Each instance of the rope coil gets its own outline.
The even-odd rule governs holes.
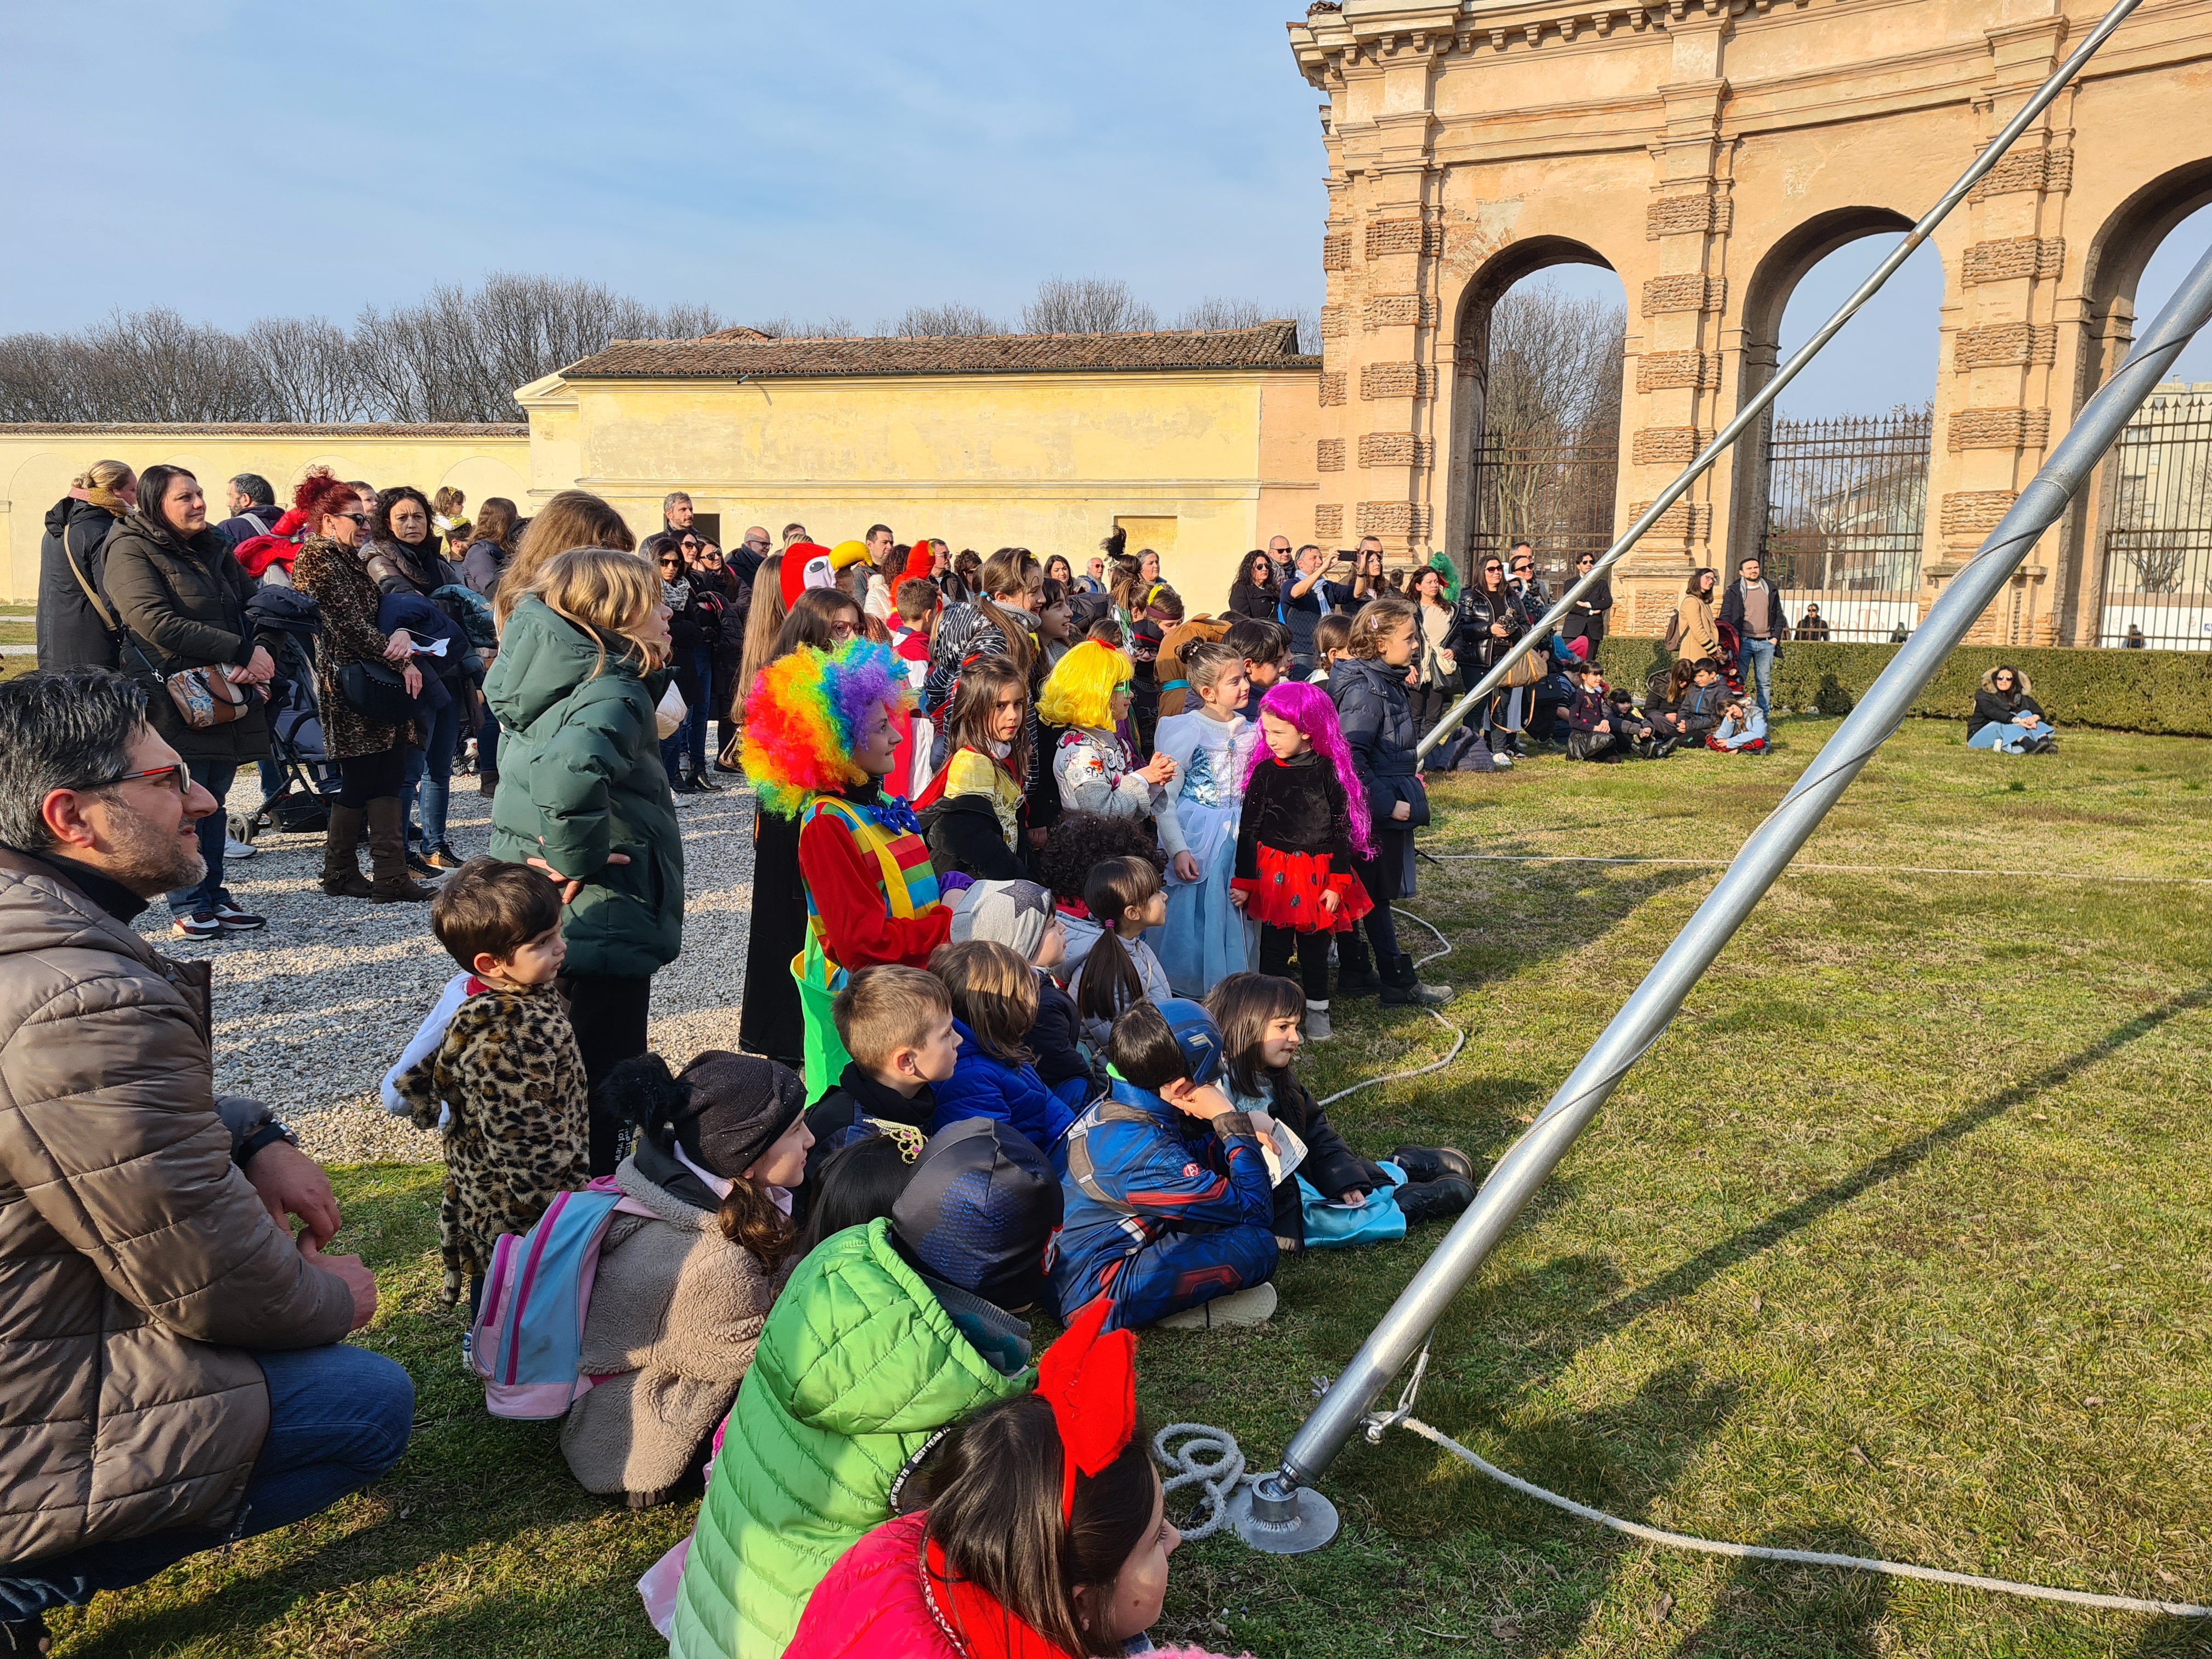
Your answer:
[[[1153,1436],[1152,1449],[1156,1460],[1170,1473],[1162,1480],[1163,1500],[1184,1486],[1199,1486],[1197,1517],[1179,1528],[1186,1542],[1213,1536],[1225,1523],[1229,1499],[1238,1486],[1247,1481],[1245,1459],[1237,1441],[1228,1431],[1211,1425],[1188,1422],[1168,1425]],[[1179,1448],[1170,1445],[1176,1437],[1188,1437]]]

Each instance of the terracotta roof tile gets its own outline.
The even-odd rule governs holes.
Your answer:
[[[562,371],[567,379],[750,378],[1113,372],[1316,368],[1319,358],[1297,354],[1295,323],[1273,321],[1244,329],[1089,335],[749,339],[730,337],[739,331],[691,340],[618,341]]]

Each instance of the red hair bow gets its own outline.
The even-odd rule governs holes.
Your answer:
[[[1111,1297],[1096,1297],[1041,1358],[1036,1392],[1050,1404],[1063,1446],[1063,1523],[1071,1523],[1077,1474],[1095,1478],[1114,1462],[1128,1443],[1136,1429],[1134,1334],[1126,1328],[1101,1335],[1101,1328],[1111,1310]]]

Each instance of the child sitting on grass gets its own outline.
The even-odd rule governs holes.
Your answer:
[[[1126,857],[1105,860],[1091,870],[1085,887],[1085,903],[1102,929],[1068,983],[1086,1038],[1103,1051],[1114,1023],[1123,1010],[1139,999],[1163,1000],[1173,994],[1164,971],[1143,934],[1165,922],[1168,905],[1159,868],[1145,858]]]
[[[1066,1150],[1066,1219],[1053,1280],[1062,1318],[1071,1323],[1096,1298],[1110,1297],[1109,1328],[1139,1329],[1158,1322],[1179,1329],[1263,1323],[1277,1305],[1271,1279],[1277,1265],[1272,1176],[1254,1123],[1218,1088],[1222,1036],[1202,1005],[1174,998],[1133,1005],[1115,1022],[1109,1050],[1116,1078],[1108,1098],[1090,1109],[1070,1133]]]
[[[1225,1089],[1233,1105],[1249,1114],[1264,1113],[1291,1131],[1307,1150],[1295,1170],[1274,1187],[1273,1227],[1279,1248],[1286,1251],[1382,1242],[1403,1237],[1408,1224],[1455,1216],[1473,1200],[1472,1163],[1456,1149],[1401,1146],[1379,1164],[1352,1152],[1292,1070],[1301,1046],[1299,1020],[1304,997],[1293,981],[1261,973],[1242,973],[1225,978],[1206,999],[1206,1008],[1222,1033]]]
[[[945,984],[951,998],[959,1044],[952,1074],[938,1085],[932,1133],[977,1116],[999,1121],[1019,1131],[1049,1158],[1057,1174],[1062,1167],[1061,1141],[1075,1115],[1048,1090],[1036,1071],[1026,1040],[1037,1018],[1037,979],[1028,961],[1008,945],[972,939],[941,946],[932,957],[931,971]]]
[[[806,1114],[816,1146],[808,1164],[806,1193],[816,1189],[819,1167],[846,1143],[846,1131],[870,1118],[926,1132],[937,1110],[934,1088],[952,1075],[961,1040],[954,1026],[951,999],[943,981],[925,969],[886,964],[854,973],[832,1002],[833,1018],[842,1042],[852,1056],[835,1085]]]
[[[1732,698],[1723,705],[1720,725],[1706,740],[1708,748],[1724,752],[1744,753],[1765,753],[1769,746],[1767,720],[1754,702]]]
[[[1026,1310],[1048,1297],[1048,1257],[1062,1215],[1061,1192],[1042,1156],[1020,1133],[988,1120],[970,1120],[933,1137],[888,1218],[835,1233],[799,1263],[771,1313],[725,1430],[684,1564],[669,1631],[672,1659],[777,1659],[787,1651],[807,1598],[840,1556],[867,1530],[890,1519],[892,1483],[934,1433],[993,1401],[1029,1392],[1034,1382]]]
[[[794,1073],[765,1058],[714,1051],[699,1054],[676,1077],[657,1054],[619,1063],[601,1086],[610,1115],[638,1129],[635,1148],[612,1176],[623,1194],[651,1215],[619,1212],[611,1219],[599,1253],[582,1336],[579,1370],[599,1380],[570,1407],[562,1430],[562,1449],[578,1482],[593,1493],[623,1493],[632,1510],[666,1503],[734,1401],[768,1313],[787,1273],[797,1237],[787,1211],[789,1190],[802,1185],[811,1138],[804,1116],[804,1085]]]
[[[1050,975],[1066,954],[1066,931],[1049,891],[1033,882],[977,882],[956,899],[952,942],[988,941],[1009,947],[1031,965],[1037,998],[1036,1014],[1024,1040],[1044,1086],[1072,1112],[1079,1112],[1104,1090],[1103,1080],[1082,1048],[1081,1024],[1073,999]]]
[[[392,1081],[418,1127],[443,1128],[447,1171],[439,1215],[444,1304],[456,1304],[465,1279],[472,1319],[499,1234],[528,1232],[558,1193],[581,1189],[589,1180],[589,1090],[565,1002],[553,984],[565,957],[559,890],[544,875],[525,866],[481,857],[469,860],[442,884],[430,907],[431,928],[471,979],[435,1049]]]

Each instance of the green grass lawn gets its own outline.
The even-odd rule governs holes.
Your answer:
[[[1440,1328],[1419,1415],[1510,1470],[1620,1515],[1708,1537],[1844,1552],[2138,1597],[2212,1600],[2212,1503],[2201,1428],[2212,1401],[2212,1252],[2203,1202],[2212,1012],[2212,886],[2055,878],[2210,875],[2212,744],[2069,732],[2057,757],[2015,760],[1966,751],[1958,726],[1910,723],[1871,765],[1802,856],[1869,872],[1807,872],[1780,882]],[[1424,1441],[1400,1434],[1348,1447],[1324,1483],[1347,1523],[1329,1551],[1279,1561],[1214,1539],[1178,1555],[1167,1631],[1255,1655],[2155,1655],[2212,1651],[2212,1631],[1847,1574],[1735,1565],[1638,1546],[1510,1494]],[[370,1340],[407,1362],[421,1391],[416,1439],[394,1478],[313,1522],[195,1563],[57,1622],[66,1655],[657,1653],[630,1586],[689,1523],[695,1503],[637,1517],[581,1496],[567,1479],[551,1427],[492,1424],[459,1370],[457,1319],[434,1308],[434,1170],[381,1166],[340,1173],[349,1243],[378,1268],[386,1303]],[[1512,1141],[1708,890],[1717,872],[1697,866],[1456,862],[1422,866],[1418,910],[1455,948],[1426,974],[1453,984],[1468,1048],[1449,1071],[1357,1096],[1334,1111],[1355,1146],[1443,1139],[1487,1160]],[[1786,720],[1777,755],[1603,768],[1544,758],[1510,775],[1440,781],[1431,850],[1692,859],[1729,855],[1835,724]],[[1396,1246],[1285,1262],[1274,1325],[1253,1334],[1146,1336],[1140,1361],[1148,1413],[1227,1426],[1263,1468],[1439,1236],[1433,1227]],[[1443,1051],[1433,1021],[1367,1006],[1337,1015],[1340,1039],[1306,1069],[1317,1093]],[[2045,878],[1904,874],[1908,866],[2054,872]]]

